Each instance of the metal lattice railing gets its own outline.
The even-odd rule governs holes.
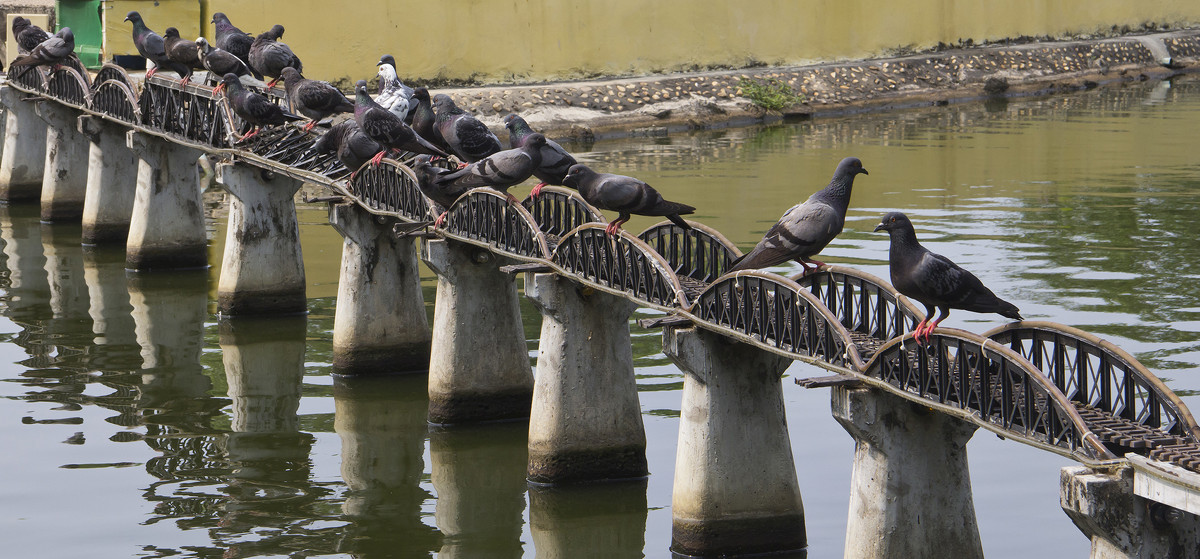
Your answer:
[[[46,92],[51,96],[65,103],[79,107],[86,107],[90,105],[91,99],[90,85],[85,75],[70,67],[64,66],[50,73],[46,79]]]
[[[560,241],[552,257],[553,263],[582,279],[601,288],[624,293],[642,302],[662,307],[687,307],[688,303],[681,285],[671,270],[670,264],[641,240],[624,231],[617,235],[606,235],[604,223],[586,223],[566,234]]]
[[[93,88],[108,81],[115,80],[125,85],[133,92],[135,89],[124,68],[110,63],[105,63],[98,72],[93,83]]]
[[[432,204],[420,191],[416,177],[410,169],[392,160],[384,159],[378,167],[366,165],[348,186],[348,192],[374,211],[393,213],[411,221],[419,222],[432,220]]]
[[[585,223],[597,222],[604,223],[604,217],[600,212],[591,206],[574,190],[553,186],[547,186],[542,189],[538,197],[527,197],[522,204],[531,214],[541,231],[548,236],[558,238]]]
[[[850,342],[849,334],[812,294],[787,278],[760,271],[739,271],[723,277],[708,287],[699,297],[691,309],[691,314],[704,322],[714,325],[742,340],[762,343],[774,349],[807,357],[818,358],[829,364],[842,367],[856,367],[862,364],[856,348]]]
[[[863,335],[855,337],[865,359],[884,342],[899,337],[912,330],[923,316],[919,308],[898,293],[884,280],[864,272],[839,266],[827,266],[819,271],[793,278],[800,285],[806,288],[823,303],[850,333]]]
[[[637,236],[671,263],[673,270],[681,279],[685,277],[704,284],[710,283],[724,274],[729,268],[733,260],[741,255],[740,251],[719,232],[700,223],[688,222],[692,229],[688,231],[669,221],[664,221],[649,228]]]
[[[545,235],[540,232],[534,219],[524,207],[511,203],[499,192],[490,188],[476,188],[463,195],[448,211],[446,227],[449,232],[476,243],[492,247],[501,252],[524,259],[549,259],[550,253]]]
[[[904,393],[918,396],[922,399],[962,410],[981,419],[984,423],[1005,432],[1092,459],[1103,460],[1115,457],[1089,429],[1077,410],[1042,373],[1017,353],[989,339],[961,330],[937,329],[927,344],[916,343],[910,336],[894,339],[883,346],[863,369],[865,375],[891,385]]]
[[[1116,418],[1186,439],[1191,442],[1199,442],[1200,430],[1190,412],[1176,394],[1132,356],[1108,342],[1088,333],[1062,325],[1046,322],[1025,321],[1006,325],[983,334],[1020,354],[1037,368],[1071,401],[1082,407],[1092,408]]]
[[[113,79],[97,83],[94,88],[91,98],[93,110],[130,124],[135,124],[140,121],[140,110],[136,95],[128,85],[118,80]]]

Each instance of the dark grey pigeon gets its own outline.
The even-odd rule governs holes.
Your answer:
[[[286,113],[277,105],[273,103],[263,95],[250,91],[243,86],[235,74],[229,73],[224,76],[222,83],[217,86],[216,91],[228,90],[229,105],[234,112],[245,121],[254,125],[255,129],[239,141],[245,141],[258,133],[263,125],[281,125],[294,120],[298,120],[302,117]]]
[[[892,212],[885,215],[875,231],[887,230],[890,236],[889,265],[892,284],[902,295],[924,304],[927,314],[913,333],[914,338],[920,343],[922,334],[927,342],[931,333],[949,314],[951,309],[959,309],[982,313],[998,313],[1013,320],[1022,320],[1017,307],[999,298],[974,275],[958,266],[949,259],[926,249],[917,240],[913,226],[905,214],[898,212]],[[940,314],[934,322],[928,323],[934,317],[935,308],[940,309]]]
[[[183,64],[178,63],[170,59],[167,55],[163,37],[154,32],[147,27],[139,13],[131,10],[124,19],[133,23],[132,35],[135,46],[140,54],[154,64],[154,68],[147,71],[146,78],[152,77],[160,68],[177,73],[183,79],[190,78],[191,68]]]
[[[427,88],[423,87],[416,87],[412,96],[416,105],[412,111],[412,120],[411,125],[415,132],[427,141],[445,151],[451,151],[449,147],[436,128],[436,118]]]
[[[448,158],[448,154],[419,136],[399,118],[387,110],[375,103],[367,91],[366,80],[359,80],[356,85],[356,98],[354,117],[365,134],[382,145],[383,149],[370,161],[377,166],[389,148],[420,154],[429,154]]]
[[[377,142],[368,137],[361,129],[356,121],[352,119],[347,119],[335,125],[315,142],[313,148],[318,153],[334,152],[339,161],[348,169],[352,171],[351,180],[353,180],[359,168],[376,154],[383,151],[383,147]]]
[[[583,164],[577,164],[570,167],[563,184],[576,189],[586,201],[599,209],[619,212],[619,217],[608,224],[605,230],[607,234],[612,235],[618,232],[623,224],[629,220],[632,214],[648,216],[664,216],[678,226],[686,230],[692,229],[679,215],[694,213],[695,207],[665,200],[653,187],[638,179],[628,176],[596,172]]]
[[[38,26],[33,24],[29,19],[18,16],[14,18],[12,25],[12,32],[17,41],[18,55],[28,55],[40,44],[50,38],[50,35],[44,30]]]
[[[431,200],[438,206],[439,214],[433,225],[435,229],[441,226],[447,211],[457,199],[474,187],[464,184],[457,184],[445,177],[460,172],[433,166],[429,155],[419,155],[414,162],[412,168],[417,177],[419,187],[424,195]]]
[[[540,134],[533,134],[521,148],[500,151],[470,164],[442,177],[442,182],[450,186],[471,188],[482,187],[489,187],[502,192],[511,203],[519,204],[518,200],[507,192],[508,188],[519,184],[530,178],[541,163],[541,148],[545,146],[545,137]]]
[[[254,37],[234,26],[223,12],[216,12],[211,19],[215,29],[215,46],[237,57],[250,69],[249,55],[251,47],[254,41]],[[255,73],[254,77],[261,80],[263,75]]]
[[[417,103],[413,98],[414,90],[399,79],[394,57],[390,54],[382,56],[377,65],[380,90],[376,102],[411,125],[411,114]]]
[[[464,162],[473,163],[500,151],[503,149],[498,137],[480,121],[455,105],[450,97],[444,94],[435,95],[432,101],[436,116],[435,127],[450,150]]]
[[[268,83],[268,87],[273,87],[282,76],[282,69],[288,67],[295,68],[299,73],[303,71],[301,61],[286,44],[278,41],[284,32],[284,26],[276,25],[269,30],[257,36],[250,49],[249,56],[250,67],[263,76],[274,78]]]
[[[333,114],[354,111],[355,105],[340,91],[329,83],[305,78],[294,68],[285,66],[282,70],[282,76],[285,81],[285,87],[286,95],[292,110],[310,119],[310,123],[304,127],[305,131],[309,131],[319,121]]]
[[[250,69],[241,59],[229,52],[209,44],[205,38],[199,37],[195,43],[199,49],[202,66],[215,76],[223,78],[224,74],[231,73],[240,76],[252,75]]]
[[[555,141],[547,139],[546,145],[541,148],[542,162],[534,174],[541,182],[534,187],[529,195],[537,196],[545,185],[563,185],[563,180],[571,166],[577,163],[574,157]],[[509,132],[509,138],[510,148],[519,148],[535,133],[524,119],[514,112],[505,116],[502,120]]]
[[[74,56],[73,52],[75,45],[73,33],[69,27],[62,27],[57,33],[38,45],[27,55],[19,57],[12,62],[10,70],[17,67],[26,67],[17,74],[17,76],[24,74],[28,69],[38,66],[51,66],[57,69],[60,63]]]
[[[188,66],[189,70],[196,69],[204,69],[200,59],[199,48],[195,42],[182,39],[176,27],[168,27],[164,33],[164,47],[168,58],[177,63]],[[183,85],[186,86],[191,73],[183,79]]]
[[[810,258],[817,254],[843,230],[854,179],[859,174],[869,174],[857,157],[847,157],[840,162],[829,184],[823,189],[813,194],[804,202],[790,208],[764,236],[751,252],[734,261],[729,271],[766,268],[794,259],[802,265],[805,275],[825,264]]]

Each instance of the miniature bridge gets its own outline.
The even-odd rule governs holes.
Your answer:
[[[506,273],[526,272],[526,291],[538,273],[569,280],[575,289],[606,294],[636,306],[661,311],[665,316],[645,322],[668,329],[697,328],[790,361],[800,360],[832,371],[836,376],[799,381],[810,386],[842,385],[874,388],[1007,437],[1091,465],[1105,465],[1131,452],[1200,472],[1200,427],[1180,398],[1128,353],[1086,332],[1050,322],[1022,321],[980,334],[941,328],[923,345],[908,335],[923,315],[917,307],[880,278],[836,265],[794,280],[762,271],[725,272],[741,252],[718,232],[696,222],[688,232],[666,221],[637,234],[604,235],[604,217],[572,190],[552,187],[516,206],[491,189],[474,189],[451,206],[444,229],[414,234],[432,221],[435,209],[417,187],[415,176],[402,162],[388,159],[378,167],[365,166],[354,176],[331,154],[318,154],[311,148],[319,135],[293,126],[272,127],[244,143],[237,142],[246,126],[207,85],[187,85],[157,75],[146,82],[139,93],[121,68],[106,65],[93,80],[75,68],[30,71],[8,85],[36,101],[51,101],[79,113],[225,160],[329,188],[332,202],[351,202],[398,237],[440,238],[481,249],[504,264]],[[675,541],[686,551],[689,537],[677,518]],[[533,454],[531,445],[531,479],[536,479]],[[272,91],[276,102],[287,102]]]

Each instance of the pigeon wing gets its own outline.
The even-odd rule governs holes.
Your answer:
[[[798,258],[813,256],[822,250],[842,229],[842,223],[833,207],[823,202],[811,200],[792,207],[781,218],[764,236],[752,251],[737,261],[730,270],[758,269],[775,265]]]

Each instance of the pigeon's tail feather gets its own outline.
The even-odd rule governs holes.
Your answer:
[[[679,227],[687,231],[692,230],[691,226],[681,217],[677,214],[671,214],[666,216],[670,221]]]
[[[756,246],[754,250],[740,257],[733,262],[727,272],[746,270],[759,269],[777,265],[795,258],[795,255],[785,250]]]
[[[689,214],[694,213],[695,208],[685,204],[663,200],[644,212],[637,212],[650,216],[675,216],[676,218],[681,214]]]

